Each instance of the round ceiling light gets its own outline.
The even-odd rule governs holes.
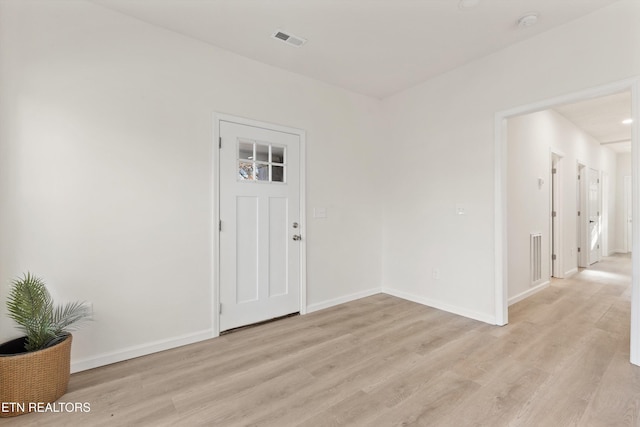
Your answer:
[[[535,13],[526,13],[528,14],[522,16],[518,21],[517,23],[520,28],[526,28],[530,27],[534,25],[538,22],[538,15]]]

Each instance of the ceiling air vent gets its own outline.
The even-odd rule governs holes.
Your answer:
[[[272,34],[272,38],[277,39],[295,47],[300,47],[308,41],[306,39],[293,35],[294,34],[284,32],[284,31],[279,30]]]

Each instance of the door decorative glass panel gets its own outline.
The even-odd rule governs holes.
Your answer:
[[[238,169],[238,181],[257,182],[286,183],[286,148],[268,143],[241,139],[238,139],[237,149]]]

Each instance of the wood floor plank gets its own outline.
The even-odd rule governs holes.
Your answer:
[[[520,409],[527,404],[531,396],[548,378],[549,374],[536,368],[532,368],[512,360],[500,369],[501,374],[493,376],[492,380],[468,396],[457,405],[456,410],[451,412],[446,421],[447,425],[458,426],[505,426],[510,425],[511,421],[516,418]]]
[[[587,426],[596,425],[610,425],[636,427],[640,425],[640,397],[637,387],[640,382],[640,370],[628,363],[629,354],[625,352],[616,352],[601,381],[582,418],[580,423]]]
[[[0,419],[0,425],[21,426],[289,426],[469,426],[488,427],[640,426],[640,367],[629,364],[630,284],[630,258],[626,256],[609,257],[566,280],[553,279],[549,287],[509,308],[510,325],[496,327],[387,295],[380,294],[308,314],[233,332],[215,339],[75,374],[63,402],[90,402],[90,413],[34,413],[10,419]]]
[[[444,371],[434,376],[407,399],[379,416],[367,419],[367,425],[378,426],[431,426],[446,425],[449,414],[455,412],[460,402],[482,387],[478,384],[448,371]]]

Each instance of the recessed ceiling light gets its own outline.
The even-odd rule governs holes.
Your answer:
[[[623,124],[627,125],[633,123],[633,119],[631,118],[627,118],[622,121]]]
[[[536,13],[528,13],[524,15],[517,21],[518,26],[521,28],[526,28],[530,27],[534,25],[538,22],[538,14]]]
[[[469,8],[477,6],[479,4],[480,0],[460,0],[458,6],[461,9]]]

